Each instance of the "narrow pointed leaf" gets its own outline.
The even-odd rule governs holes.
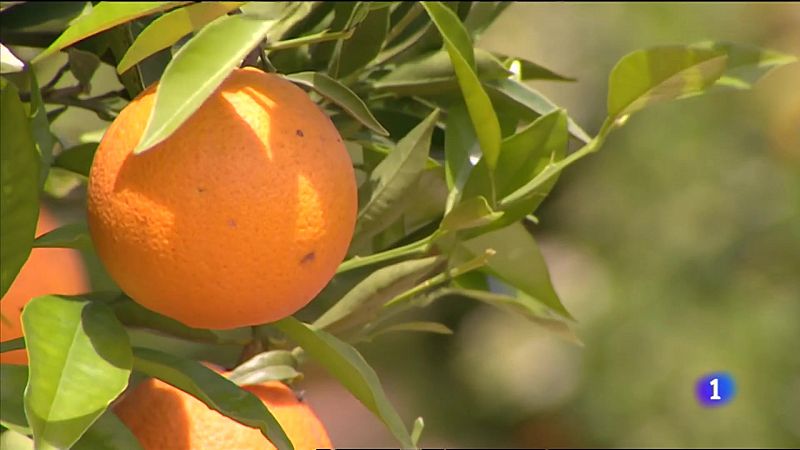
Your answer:
[[[453,334],[453,331],[445,325],[437,322],[431,322],[420,321],[416,322],[406,322],[388,326],[370,334],[369,339],[370,340],[387,333],[396,332],[418,332],[438,334],[449,335]]]
[[[563,110],[558,110],[539,118],[523,130],[503,141],[503,152],[498,172],[504,174],[498,178],[498,195],[502,197],[500,205],[506,216],[496,225],[502,226],[528,216],[539,206],[553,188],[563,167],[558,165],[563,159],[566,153],[568,136],[567,129],[567,116]],[[465,193],[471,192],[472,187],[470,179],[465,188]],[[481,173],[477,169],[474,174]]]
[[[375,90],[392,92],[401,95],[436,95],[449,90],[459,89],[459,86],[453,64],[447,51],[443,50],[431,53],[399,65],[374,83]],[[475,49],[475,57],[477,76],[481,81],[507,78],[511,74],[501,61],[485,50]]]
[[[0,435],[0,449],[7,450],[35,450],[34,442],[30,437],[20,432],[11,429],[2,432]]]
[[[270,51],[276,51],[296,48],[302,46],[336,40],[348,39],[352,33],[352,31],[343,31],[335,32],[323,31],[318,33],[285,40],[268,43],[265,46],[265,50]]]
[[[109,409],[103,414],[98,419],[75,444],[71,450],[142,450],[142,447],[136,437],[126,425]]]
[[[239,387],[233,382],[209,368],[195,361],[186,359],[151,349],[136,347],[134,351],[134,368],[138,371],[161,380],[192,395],[212,409],[245,425],[259,429],[279,450],[293,450],[292,444],[275,418],[255,395]]]
[[[472,43],[466,31],[456,15],[448,8],[439,2],[423,2],[424,7],[441,34],[450,57],[468,110],[490,172],[494,170],[500,152],[501,132],[499,122],[493,106],[475,71],[475,64]]]
[[[39,184],[40,188],[44,186],[50,167],[53,162],[53,149],[57,141],[55,136],[50,129],[50,122],[47,115],[47,111],[43,100],[37,79],[33,70],[28,72],[30,86],[30,112],[29,112],[31,131],[35,145],[40,157]]]
[[[292,352],[285,350],[271,350],[257,355],[236,367],[228,376],[230,380],[241,386],[253,384],[259,384],[267,381],[280,380],[291,380],[303,375],[295,369],[298,363]]]
[[[486,2],[481,1],[479,2],[472,2],[472,6],[463,24],[473,39],[477,39],[482,33],[486,29],[493,23],[512,2],[508,1]]]
[[[518,81],[509,79],[487,81],[485,84],[492,95],[501,96],[533,112],[539,116],[551,113],[559,107],[538,91]],[[572,136],[584,143],[588,143],[592,138],[578,125],[570,117],[568,120],[568,130]]]
[[[55,159],[53,165],[82,175],[88,177],[95,152],[99,143],[92,142],[77,145],[69,148],[61,152]]]
[[[290,316],[273,325],[303,348],[308,355],[319,363],[360,401],[384,423],[403,448],[413,448],[411,437],[401,418],[388,399],[381,385],[377,375],[356,349],[324,331],[315,329]]]
[[[0,169],[0,204],[0,238],[3,242],[0,246],[0,297],[4,295],[29,256],[35,233],[38,217],[40,157],[37,153],[28,118],[15,86],[4,79],[0,81]]]
[[[487,225],[497,220],[504,215],[502,212],[493,211],[488,202],[483,196],[479,196],[470,198],[456,205],[444,218],[440,224],[439,229],[449,231],[455,231]]]
[[[565,81],[572,82],[577,80],[574,78],[565,76],[555,72],[541,65],[526,59],[517,57],[511,57],[495,52],[494,55],[503,61],[504,66],[508,69],[516,68],[515,75],[520,80],[528,80],[535,79],[542,80]]]
[[[16,350],[20,350],[25,348],[25,344],[24,337],[20,337],[18,338],[12,339],[5,341],[0,341],[0,353],[10,352]],[[0,317],[0,321],[5,322],[5,318]]]
[[[286,78],[295,83],[308,87],[340,107],[351,116],[363,125],[381,135],[388,136],[388,132],[386,130],[375,117],[364,102],[346,86],[324,74],[319,72],[302,72],[285,75]]]
[[[697,95],[717,81],[724,72],[728,57],[723,51],[706,49],[692,48],[685,46],[666,46],[636,51],[623,57],[612,70],[609,77],[608,100],[608,116],[614,119],[627,115],[655,103]]]
[[[73,248],[76,249],[87,249],[92,247],[91,238],[89,234],[88,227],[85,222],[80,222],[64,225],[59,227],[38,237],[33,243],[33,247]]]
[[[450,295],[458,295],[477,300],[489,305],[508,312],[521,315],[536,324],[564,339],[575,344],[582,345],[580,340],[567,322],[553,317],[546,306],[534,299],[521,293],[515,296],[506,294],[501,294],[484,290],[460,288],[443,288],[432,293],[427,300],[431,302],[438,298]]]
[[[195,328],[190,327],[176,320],[147,309],[125,296],[116,299],[111,306],[116,317],[127,327],[148,329],[171,336],[202,343],[245,345],[253,338],[249,328],[243,328],[227,330],[214,330]]]
[[[26,306],[21,316],[29,360],[29,378],[25,394],[25,411],[37,445],[67,448],[74,444],[127,386],[132,364],[132,355],[127,333],[105,305],[80,299],[72,299],[55,296],[33,298]]]
[[[694,48],[707,49],[724,52],[728,56],[725,73],[717,80],[714,87],[728,87],[738,89],[748,89],[761,78],[775,68],[798,61],[799,57],[749,45],[738,44],[730,42],[705,42],[690,46]]]
[[[4,45],[0,43],[0,74],[20,72],[24,69],[24,63],[20,60]]]
[[[355,235],[358,240],[365,240],[370,238],[387,227],[402,214],[402,210],[394,207],[413,187],[424,169],[428,156],[432,133],[440,112],[436,110],[399,141],[396,147],[376,168],[372,173],[369,181],[372,188],[372,193],[366,205],[359,212]]]
[[[371,9],[362,22],[357,26],[349,39],[339,41],[330,66],[329,73],[336,78],[343,78],[362,68],[372,61],[381,51],[389,25],[390,10],[386,8]]]
[[[376,270],[358,284],[313,323],[314,327],[320,329],[329,328],[341,323],[363,323],[373,318],[373,316],[385,302],[414,286],[423,276],[434,268],[441,260],[437,257],[429,257],[420,259],[401,262]]]
[[[507,138],[503,141],[501,158],[498,164],[498,173],[497,190],[498,196],[504,196],[521,187],[538,173],[551,161],[563,158],[566,151],[567,141],[567,116],[565,110],[557,110],[540,117],[522,130]]]
[[[271,23],[240,15],[221,17],[205,27],[180,49],[166,68],[157,90],[155,104],[140,142],[134,152],[138,154],[151,148],[166,139],[186,121],[204,102],[253,48],[262,40]]]
[[[123,73],[144,59],[163,49],[168,48],[184,36],[203,27],[207,24],[246,3],[247,2],[204,2],[193,4],[171,11],[156,19],[145,28],[137,37],[117,66],[117,73]]]
[[[414,448],[419,448],[419,440],[423,431],[424,427],[424,421],[422,417],[418,417],[414,422],[412,431],[411,435],[412,441],[414,445]]]
[[[99,67],[101,62],[99,57],[93,53],[75,48],[67,48],[69,69],[72,74],[79,83],[83,90],[83,93],[88,93],[90,89],[90,83],[94,74]]]
[[[79,41],[116,26],[138,18],[176,7],[189,2],[113,2],[107,1],[96,4],[89,13],[79,18],[66,29],[50,46],[31,61],[33,65],[42,59]]]
[[[461,246],[474,256],[482,254],[486,249],[492,249],[496,251],[495,255],[488,260],[488,268],[492,273],[512,286],[524,292],[565,318],[572,319],[570,315],[561,302],[551,282],[549,272],[536,242],[521,223],[516,223],[507,227],[484,234],[462,243]]]
[[[450,212],[453,207],[460,197],[474,166],[480,158],[480,148],[465,105],[461,100],[448,107],[445,134],[445,172],[447,185],[450,190],[447,200],[445,212]],[[492,186],[488,185],[486,190],[490,191]]]
[[[23,432],[29,432],[28,424],[24,409],[24,391],[28,378],[28,366],[22,365],[2,364],[0,367],[0,376],[2,376],[2,383],[0,383],[0,421],[4,426]]]

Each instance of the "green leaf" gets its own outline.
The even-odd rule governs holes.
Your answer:
[[[582,345],[581,341],[575,334],[567,322],[553,317],[548,308],[538,301],[520,292],[514,295],[501,294],[484,290],[459,288],[442,288],[431,294],[425,301],[431,302],[439,298],[452,295],[465,297],[476,300],[513,314],[518,314],[564,339],[575,344]]]
[[[235,368],[228,376],[230,380],[241,386],[245,385],[258,384],[269,381],[280,380],[293,380],[303,375],[295,369],[298,363],[292,352],[285,350],[271,350],[257,355]]]
[[[280,450],[293,450],[292,444],[275,418],[255,395],[241,388],[220,374],[197,362],[150,349],[134,347],[134,370],[159,379],[197,398],[210,408],[247,426],[257,428]]]
[[[514,73],[518,80],[529,80],[534,79],[543,80],[564,81],[573,82],[577,79],[559,74],[541,65],[523,58],[507,56],[494,51],[495,56],[503,61],[503,65],[510,71]]]
[[[334,40],[339,40],[346,39],[353,33],[350,31],[345,31],[335,32],[323,31],[321,32],[290,39],[274,42],[268,42],[265,46],[265,50],[272,51],[291,49],[308,45]]]
[[[14,85],[3,78],[0,82],[0,157],[0,213],[0,238],[3,242],[0,246],[0,297],[4,295],[29,256],[35,234],[38,217],[40,157],[37,153],[27,115]]]
[[[542,116],[519,132],[503,140],[501,156],[498,166],[497,192],[499,197],[507,195],[524,185],[538,173],[551,161],[563,158],[566,151],[568,135],[567,130],[567,116],[565,110],[557,110]],[[555,181],[552,179],[551,185],[541,193],[543,197]]]
[[[34,445],[33,440],[24,434],[13,430],[8,430],[1,433],[0,436],[0,449],[7,450],[34,450]]]
[[[433,130],[440,112],[436,110],[399,141],[396,147],[376,168],[371,174],[369,182],[371,193],[369,200],[359,213],[354,238],[356,247],[387,227],[402,215],[402,210],[394,207],[414,186],[425,167],[428,155]]]
[[[83,93],[89,93],[91,80],[94,74],[100,65],[100,58],[93,53],[75,48],[67,48],[69,69],[82,88]]]
[[[228,330],[210,330],[189,327],[178,321],[147,309],[125,296],[114,301],[111,306],[117,318],[127,327],[142,328],[152,330],[172,336],[196,342],[219,344],[234,344],[243,345],[250,341],[252,336],[249,328],[244,328]]]
[[[488,249],[494,249],[497,253],[489,259],[487,265],[492,274],[544,304],[565,318],[572,319],[571,314],[565,309],[553,287],[546,264],[534,239],[521,223],[515,223],[510,226],[481,235],[463,242],[461,246],[469,252],[472,257],[482,254]]]
[[[173,59],[166,68],[157,90],[154,108],[150,116],[141,140],[134,151],[135,154],[142,153],[166,139],[186,121],[204,102],[253,48],[261,41],[272,23],[258,20],[239,15],[221,17],[202,29],[176,53]]]
[[[488,167],[492,173],[499,157],[501,137],[501,132],[499,122],[493,106],[478,77],[475,72],[475,64],[472,43],[466,31],[456,15],[449,9],[439,2],[423,2],[424,7],[441,34],[450,57],[470,116]]]
[[[447,187],[450,189],[445,210],[446,213],[450,211],[460,197],[464,187],[471,174],[474,165],[480,159],[480,148],[473,128],[470,123],[469,116],[463,101],[458,100],[447,109],[447,117],[445,133],[445,163]],[[486,187],[487,191],[491,190],[491,182]]]
[[[328,27],[333,32],[353,29],[365,19],[370,10],[368,2],[343,1],[341,2],[333,2],[333,19]],[[313,46],[310,50],[310,55],[312,63],[314,67],[326,67],[331,60],[338,57],[334,54],[340,47],[338,43],[329,42]]]
[[[125,24],[106,31],[100,37],[105,38],[109,52],[112,56],[114,61],[118,63],[130,47],[134,38],[130,24]],[[129,98],[133,99],[145,88],[145,81],[141,70],[138,69],[119,74],[119,80],[125,88]]]
[[[349,39],[339,41],[329,66],[329,72],[333,78],[344,78],[363,68],[375,58],[381,50],[389,27],[390,10],[385,8],[371,10],[364,19],[355,29],[352,35]]]
[[[313,326],[318,329],[341,330],[373,319],[384,303],[412,287],[442,261],[438,256],[424,258],[400,262],[374,271],[358,284],[315,321]]]
[[[310,88],[322,96],[340,107],[352,117],[368,128],[383,136],[387,136],[388,132],[373,115],[364,102],[346,86],[320,72],[302,72],[283,76],[287,79],[293,82]]]
[[[64,225],[42,235],[35,239],[33,243],[33,247],[46,247],[63,248],[86,249],[91,248],[92,242],[86,222],[81,222]]]
[[[443,219],[440,224],[439,229],[445,231],[455,231],[483,226],[491,223],[503,216],[503,212],[499,212],[493,211],[488,202],[483,196],[479,196],[470,198],[456,205]]]
[[[478,38],[485,29],[489,27],[512,2],[507,1],[491,2],[481,2],[471,2],[472,6],[464,22],[465,27],[474,40]]]
[[[626,116],[651,104],[697,95],[716,82],[725,71],[727,56],[723,51],[693,48],[686,46],[665,46],[635,51],[623,57],[612,70],[609,77],[608,108],[608,116],[613,120]]]
[[[438,95],[458,88],[459,86],[453,64],[447,51],[442,50],[424,55],[399,65],[373,84],[375,91],[383,91],[392,92],[399,95]],[[481,49],[475,49],[475,56],[477,76],[480,80],[506,79],[511,74],[501,62],[489,52]]]
[[[24,62],[20,60],[4,45],[0,43],[0,74],[11,73],[19,72],[23,70],[25,66]]]
[[[25,349],[25,344],[24,337],[20,337],[18,338],[12,339],[5,341],[0,341],[0,353],[10,352],[11,351]],[[0,317],[0,321],[5,322],[6,318]]]
[[[142,448],[137,438],[117,416],[111,410],[107,410],[98,419],[75,444],[71,450],[141,450]]]
[[[518,220],[533,212],[541,203],[557,181],[558,172],[553,176],[536,183],[531,180],[542,180],[536,176],[546,169],[552,170],[553,164],[563,159],[567,149],[567,116],[563,110],[556,110],[539,118],[517,133],[503,140],[501,156],[497,171],[497,195],[502,199],[499,203],[504,214],[501,220],[495,222],[493,228],[502,227]],[[473,170],[463,189],[462,197],[467,199],[481,195],[490,195],[487,188],[489,184],[487,171],[483,161],[479,161]]]
[[[108,406],[127,386],[132,364],[132,355],[127,333],[105,305],[84,300],[52,296],[33,298],[26,306],[21,315],[29,360],[30,375],[25,393],[25,410],[38,449],[42,446],[67,448],[74,444]]]
[[[50,123],[47,116],[47,112],[35,74],[33,70],[29,70],[28,74],[30,85],[30,114],[29,112],[31,131],[35,145],[40,157],[39,184],[40,187],[44,186],[51,165],[53,161],[53,149],[57,140],[50,129]]]
[[[169,47],[186,35],[201,28],[221,16],[245,4],[247,2],[202,2],[192,4],[169,12],[154,20],[138,35],[117,66],[117,73],[123,73],[141,61],[159,51]]]
[[[34,64],[52,54],[88,37],[138,18],[176,7],[189,2],[113,2],[107,1],[96,4],[89,13],[82,16],[73,22],[50,46],[30,62]]]
[[[518,81],[511,79],[505,79],[501,80],[492,80],[484,83],[493,98],[498,97],[511,101],[533,112],[538,116],[544,115],[552,112],[559,108],[555,104],[542,94],[536,90]],[[572,136],[584,143],[588,143],[592,138],[570,118],[568,120],[568,130]]]
[[[0,364],[0,380],[1,378],[0,388],[0,423],[9,428],[22,432],[29,432],[28,425],[24,409],[24,398],[23,394],[28,378],[28,367],[24,365]]]
[[[372,340],[381,335],[393,332],[420,332],[447,335],[453,334],[452,330],[443,324],[436,322],[418,321],[416,322],[407,322],[391,325],[380,329],[370,334],[367,340]]]
[[[2,22],[3,26],[3,35],[12,31],[35,33],[60,33],[77,17],[86,9],[87,2],[82,1],[64,2],[50,2],[45,9],[41,2],[28,2],[1,2],[5,5],[9,3],[18,3],[12,8],[2,8],[3,16]],[[18,45],[14,43],[4,40],[6,45]]]
[[[95,152],[99,143],[92,142],[77,145],[63,151],[55,158],[54,165],[81,175],[88,177]]]
[[[501,158],[498,170],[498,187],[498,194],[503,199],[499,202],[505,215],[496,225],[502,226],[523,218],[535,211],[552,189],[556,182],[560,173],[560,168],[553,176],[546,178],[536,178],[546,170],[554,170],[554,165],[562,160],[566,153],[568,136],[566,112],[558,110],[541,117],[519,132],[504,140]],[[477,191],[480,187],[472,187],[470,178],[465,189],[465,195]],[[475,174],[480,174],[476,169]],[[474,183],[480,183],[479,179]]]
[[[273,324],[277,328],[302,347],[308,355],[321,365],[384,423],[403,448],[413,448],[413,442],[402,420],[387,398],[376,373],[353,347],[322,330],[316,330],[292,317],[288,317]]]
[[[749,45],[745,45],[728,42],[705,42],[693,45],[690,47],[722,52],[728,55],[725,73],[716,81],[715,86],[743,89],[751,88],[754,83],[774,68],[799,61],[797,56],[786,54]]]
[[[424,428],[424,421],[422,417],[418,417],[414,422],[411,437],[414,447],[415,448],[419,448],[419,440],[421,437],[422,432]]]

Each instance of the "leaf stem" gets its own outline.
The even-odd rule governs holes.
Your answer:
[[[387,261],[396,258],[423,254],[428,251],[429,246],[433,241],[435,237],[435,233],[417,241],[400,247],[395,248],[379,253],[363,257],[356,256],[342,263],[337,270],[336,275],[362,267]]]

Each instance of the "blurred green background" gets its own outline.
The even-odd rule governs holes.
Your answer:
[[[633,116],[626,126],[613,134],[602,150],[568,169],[538,212],[537,235],[562,300],[579,321],[576,329],[584,348],[561,340],[525,320],[470,301],[442,301],[420,314],[451,326],[454,336],[388,335],[361,347],[409,424],[418,415],[424,415],[423,447],[687,446],[800,447],[800,63],[773,72],[751,91],[710,95],[654,107]],[[579,80],[574,83],[535,82],[531,84],[564,107],[587,131],[596,132],[604,116],[607,75],[617,60],[630,51],[659,44],[692,43],[704,40],[733,40],[800,55],[800,4],[731,4],[648,3],[625,4],[519,3],[512,5],[482,37],[477,46],[527,58]],[[397,447],[385,428],[339,384],[311,367],[300,387],[329,429],[336,447]],[[731,372],[738,384],[738,395],[732,403],[719,409],[704,409],[693,399],[694,380],[719,369]],[[54,130],[69,146],[78,143],[82,134],[107,126],[91,113],[73,109],[54,122]],[[45,202],[67,221],[83,215],[83,185],[74,190],[72,178],[59,179],[55,170],[48,191],[58,195],[71,191],[63,200]],[[109,73],[95,77],[91,92],[102,93],[119,87],[109,66],[100,67]],[[48,80],[64,61],[53,57],[38,77]],[[96,289],[108,286],[95,260],[92,264]]]
[[[577,332],[585,344],[583,348],[564,342],[520,318],[469,301],[442,303],[421,314],[444,321],[455,330],[454,336],[391,335],[363,347],[407,421],[424,415],[423,445],[459,447],[634,446],[800,447],[800,78],[800,63],[770,73],[753,91],[709,95],[656,107],[634,115],[625,127],[614,133],[600,152],[568,169],[538,212],[538,234],[559,295],[578,320]],[[520,3],[512,5],[480,39],[479,47],[528,58],[579,80],[575,83],[535,82],[531,84],[568,110],[589,132],[597,131],[603,119],[607,76],[616,61],[628,52],[648,46],[726,39],[800,55],[800,4],[722,4],[648,3],[624,4]],[[382,426],[333,381],[310,373],[304,383],[307,397],[330,428],[334,443],[340,446],[397,446]],[[728,370],[738,382],[738,395],[727,407],[703,409],[694,398],[695,379],[716,370]]]

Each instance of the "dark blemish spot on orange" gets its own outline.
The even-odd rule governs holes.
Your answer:
[[[197,187],[197,191],[198,193],[202,193],[206,191],[206,188],[202,187]]]
[[[304,256],[301,260],[300,263],[303,264],[311,262],[315,259],[315,252],[312,251]]]
[[[227,222],[230,227],[235,228],[237,225],[236,221],[233,219],[228,219],[228,222]]]
[[[304,137],[304,134],[302,130],[298,129],[296,131],[296,135],[300,137]]]

